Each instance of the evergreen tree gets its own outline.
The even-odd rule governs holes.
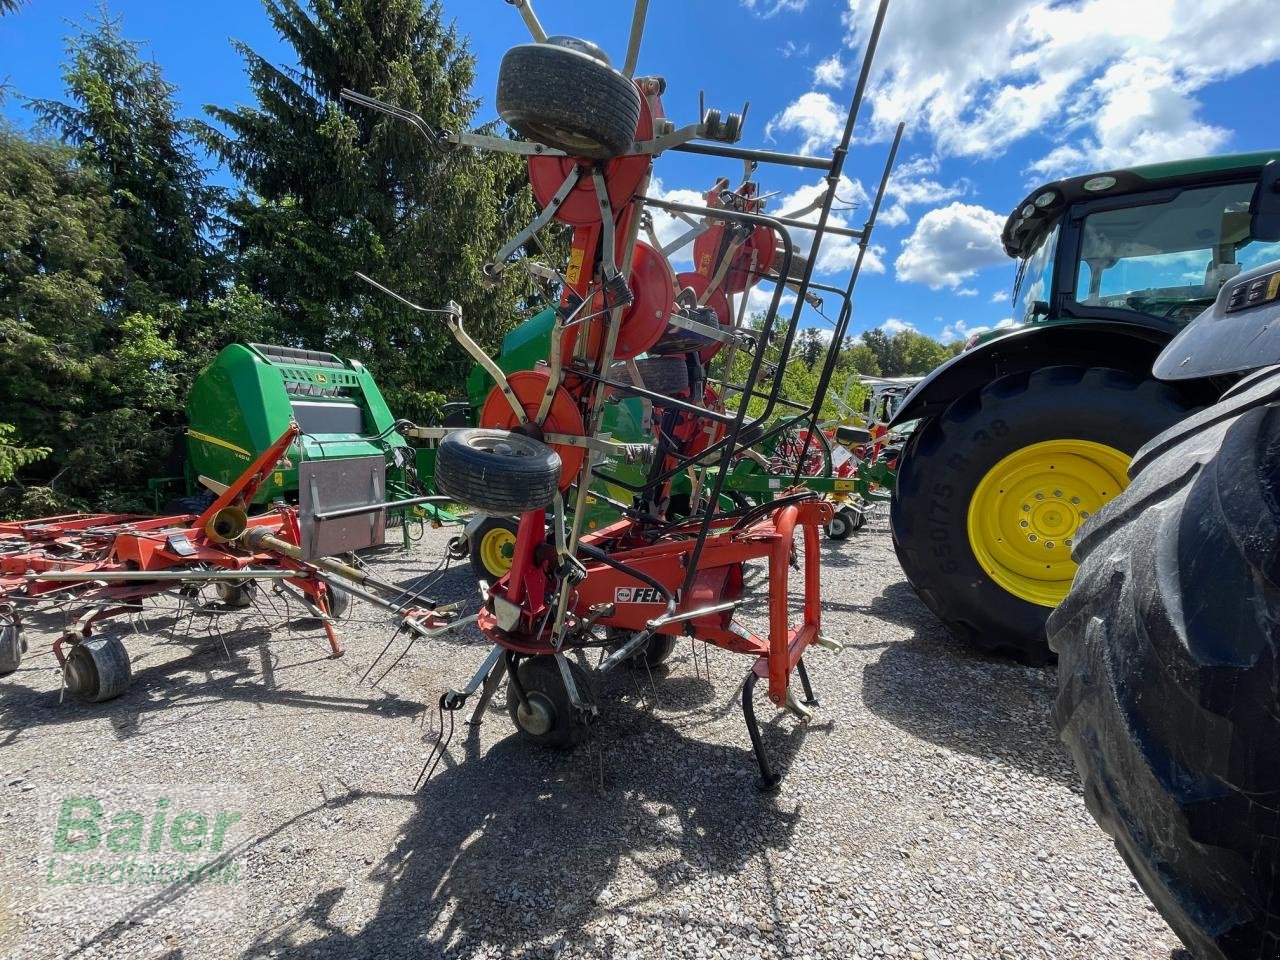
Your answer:
[[[469,126],[479,104],[467,94],[474,78],[473,58],[453,26],[443,23],[440,3],[409,0],[313,0],[307,8],[298,0],[263,0],[276,30],[297,51],[297,67],[276,66],[240,43],[257,106],[208,110],[228,131],[214,142],[227,163],[250,190],[229,205],[238,276],[280,309],[292,343],[370,362],[398,415],[421,419],[433,412],[442,391],[460,385],[471,363],[438,323],[420,318],[365,286],[353,273],[363,271],[418,303],[434,307],[455,299],[464,307],[466,328],[483,344],[493,348],[540,288],[519,271],[510,271],[496,288],[485,284],[480,265],[535,214],[521,159],[457,148],[434,156],[421,136],[399,120],[339,103],[339,91],[346,86],[420,113],[432,127],[461,130]]]
[[[0,0],[0,16],[10,13],[14,13],[21,7],[25,0]]]
[[[119,19],[109,17],[104,7],[68,41],[63,72],[67,101],[33,100],[28,104],[47,127],[76,149],[82,164],[100,174],[109,187],[113,206],[120,212],[120,239],[124,268],[117,303],[125,312],[154,309],[162,303],[204,303],[221,291],[221,257],[210,235],[212,218],[221,200],[221,191],[209,185],[197,154],[196,122],[178,119],[174,87],[164,79],[157,64],[142,60],[140,45],[122,38]],[[180,329],[173,332],[182,340],[189,331]]]

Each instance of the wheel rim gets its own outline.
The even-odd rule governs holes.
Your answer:
[[[505,528],[494,528],[485,533],[480,542],[479,551],[481,562],[485,569],[496,577],[504,576],[511,568],[516,538],[513,532]]]
[[[971,549],[980,566],[1002,589],[1027,602],[1051,608],[1064,600],[1077,567],[1069,555],[1080,525],[1127,486],[1128,455],[1107,445],[1085,440],[1054,440],[1029,445],[1010,454],[994,465],[977,485],[969,505],[967,525]]]
[[[554,704],[541,692],[534,691],[527,694],[528,703],[519,705],[516,712],[517,721],[523,731],[532,736],[543,736],[550,732],[555,725],[556,715]]]

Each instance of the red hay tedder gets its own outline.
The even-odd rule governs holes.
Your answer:
[[[519,518],[511,570],[495,583],[481,582],[482,606],[474,622],[495,647],[466,686],[441,697],[441,711],[457,711],[479,690],[474,722],[506,676],[508,712],[523,738],[559,749],[577,744],[596,710],[585,650],[599,650],[601,673],[630,660],[659,664],[682,635],[753,658],[741,692],[744,714],[764,786],[779,782],[764,751],[753,709],[755,682],[765,679],[769,701],[807,721],[814,701],[803,657],[813,646],[840,647],[822,634],[819,529],[832,518],[832,503],[798,486],[765,505],[731,507],[721,488],[735,456],[756,455],[780,434],[811,438],[839,351],[829,350],[809,404],[783,398],[780,385],[806,306],[824,289],[842,298],[832,342],[840,343],[850,322],[852,294],[902,133],[899,129],[861,230],[830,222],[887,0],[881,2],[840,143],[828,159],[738,147],[746,116],[703,108],[697,123],[678,128],[663,108],[664,80],[635,75],[647,3],[637,0],[624,67],[616,70],[599,46],[572,37],[546,35],[528,0],[507,0],[519,9],[535,41],[509,50],[500,69],[497,102],[500,115],[523,139],[434,130],[418,115],[356,91],[343,90],[346,101],[412,125],[432,150],[492,150],[525,155],[539,212],[484,268],[491,279],[516,266],[560,283],[561,297],[545,364],[508,377],[465,332],[461,308],[424,309],[362,275],[364,280],[418,312],[438,316],[496,382],[476,428],[400,426],[407,437],[439,441],[435,478],[442,494],[482,512]],[[165,586],[157,578],[172,571],[189,579],[279,577],[298,587],[324,614],[335,586],[385,607],[421,637],[459,626],[445,607],[406,607],[364,571],[324,558],[371,543],[386,504],[354,495],[366,468],[356,462],[345,480],[319,469],[303,488],[302,504],[248,519],[245,493],[293,441],[293,430],[200,517],[153,519],[76,517],[0,528],[24,548],[4,556],[0,595],[93,588],[106,607],[85,621],[68,662],[80,655],[92,621]],[[668,150],[742,163],[738,187],[721,176],[700,207],[649,196],[654,158]],[[818,171],[825,181],[814,201],[802,210],[770,215],[754,175],[761,164]],[[600,431],[606,406],[628,396],[642,398],[654,441],[646,446],[617,443]],[[857,258],[845,288],[810,281],[823,241],[832,233],[857,241]],[[734,616],[744,598],[744,566],[759,559],[768,565],[768,631],[759,635]],[[586,507],[601,479],[632,494],[630,503],[611,501],[623,519],[601,529],[584,531]],[[567,264],[548,264],[522,255],[543,229],[555,224],[573,232]],[[789,577],[803,535],[803,599],[796,623],[789,617]],[[757,324],[745,323],[747,296],[761,282],[773,287],[767,310]],[[658,212],[684,220],[688,232],[664,247],[651,219]],[[648,464],[643,483],[628,483],[609,471],[619,457]],[[693,482],[688,507],[673,511],[669,488],[679,473]],[[676,274],[669,257],[690,243],[695,270]],[[779,312],[788,288],[796,297],[785,320]],[[369,114],[362,124],[389,122]]]

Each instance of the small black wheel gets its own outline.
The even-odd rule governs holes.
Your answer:
[[[123,693],[131,681],[131,668],[128,653],[122,641],[117,636],[101,636],[75,642],[63,667],[66,689],[76,699],[87,703],[109,701]]]
[[[561,469],[561,458],[552,448],[541,442],[514,432],[500,429],[467,428],[447,433],[438,446],[435,473],[436,484],[441,493],[477,510],[500,515],[513,515],[547,507],[558,492]]]
[[[470,535],[468,553],[471,566],[477,578],[493,583],[501,579],[511,568],[518,526],[516,519],[502,517],[489,517],[479,524]]]
[[[688,368],[684,356],[671,355],[667,356],[648,357],[636,361],[636,366],[643,381],[639,386],[654,393],[670,397],[687,392],[690,386]],[[627,364],[618,364],[612,368],[610,378],[613,382],[634,385],[634,380]],[[618,392],[624,395],[628,392],[625,388],[619,388]]]
[[[675,649],[677,637],[664,634],[653,634],[625,663],[634,669],[645,667],[651,669],[659,666],[669,659]]]
[[[352,596],[349,592],[339,587],[326,583],[328,593],[329,615],[331,619],[338,620],[344,619],[350,611]]]
[[[225,606],[238,609],[243,609],[251,606],[256,595],[257,589],[256,581],[250,580],[240,581],[218,580],[214,582],[215,593],[217,597]]]
[[[568,38],[555,38],[557,42],[518,45],[508,50],[500,65],[496,103],[500,118],[524,137],[581,158],[607,159],[626,153],[635,135],[641,111],[640,95],[631,80],[580,46],[568,46]]]
[[[572,706],[554,656],[545,655],[528,658],[520,664],[517,676],[529,702],[529,708],[525,709],[509,681],[507,696],[507,710],[522,739],[540,746],[563,751],[572,749],[584,738],[587,728],[583,719]],[[589,678],[577,664],[567,660],[570,672],[580,696],[589,702],[592,696]]]
[[[848,516],[841,511],[837,511],[825,528],[828,539],[835,541],[841,541],[849,538],[853,532],[853,526]]]
[[[216,498],[214,494],[206,492],[172,499],[165,504],[164,515],[169,516],[190,515],[197,516],[204,512],[208,507],[212,505]]]
[[[0,624],[0,676],[7,675],[17,670],[20,666],[23,654],[27,651],[27,645],[20,626],[17,622],[5,618]]]

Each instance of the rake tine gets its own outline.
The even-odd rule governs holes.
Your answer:
[[[389,639],[382,650],[369,665],[365,672],[362,676],[360,682],[363,683],[368,677],[374,668],[386,654],[400,631],[399,629],[393,630]]]
[[[385,678],[403,659],[416,642],[418,638],[416,634],[411,634],[410,639],[405,648],[401,653],[386,669],[373,684],[376,689]]]

